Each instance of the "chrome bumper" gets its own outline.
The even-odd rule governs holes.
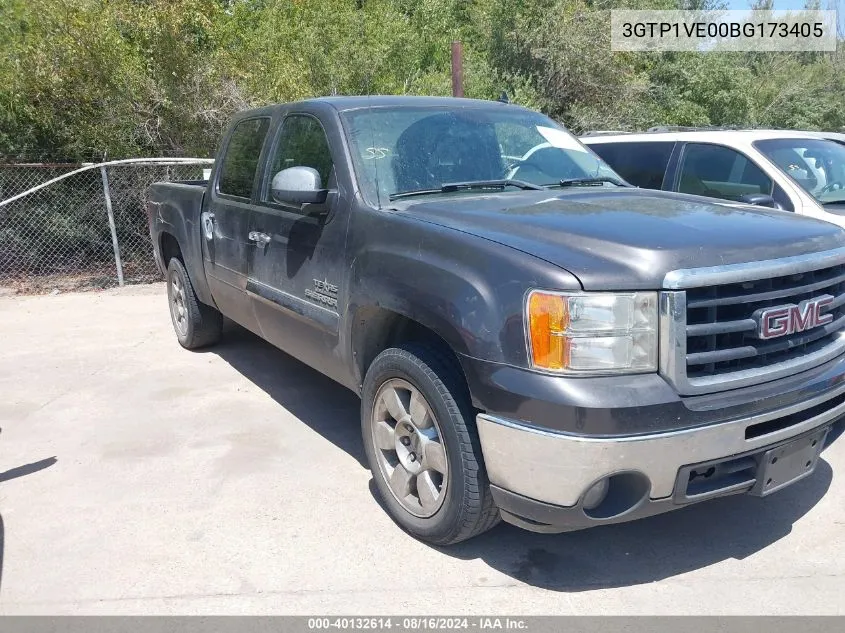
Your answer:
[[[477,425],[490,484],[523,496],[557,506],[575,506],[592,484],[606,476],[621,472],[636,472],[646,476],[650,483],[649,499],[655,500],[672,496],[679,470],[685,466],[749,452],[793,438],[823,426],[845,414],[845,402],[838,401],[828,409],[780,429],[747,438],[746,431],[749,427],[803,412],[845,393],[845,384],[817,397],[789,407],[729,422],[680,431],[638,436],[604,438],[582,436],[544,431],[520,422],[483,414],[477,415]]]

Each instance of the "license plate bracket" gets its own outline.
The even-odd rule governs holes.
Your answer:
[[[765,497],[813,473],[816,467],[829,427],[781,445],[764,452],[759,458],[756,481],[754,487],[749,491],[750,495]]]

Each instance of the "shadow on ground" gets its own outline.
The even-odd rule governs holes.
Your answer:
[[[21,466],[0,473],[0,482],[4,482],[31,474],[47,468],[57,463],[57,457],[51,457],[42,460]],[[5,545],[5,527],[2,515],[0,515],[0,593],[2,591]]]
[[[270,396],[275,401],[325,438],[359,461],[363,468],[367,468],[360,430],[360,400],[354,393],[259,338],[241,327],[227,322],[223,340],[207,350],[217,355]]]
[[[2,591],[3,575],[4,563],[5,541],[5,528],[3,520],[2,515],[0,515],[0,591]]]
[[[0,483],[31,474],[47,468],[58,462],[56,457],[51,457],[39,461],[14,468],[4,472],[0,473]]]
[[[743,496],[728,497],[634,522],[557,535],[530,534],[508,525],[503,525],[482,536],[442,551],[462,559],[482,559],[495,569],[528,584],[548,589],[571,592],[648,583],[706,567],[727,559],[743,559],[767,547],[790,533],[794,523],[804,515],[822,498],[832,482],[832,469],[826,461],[820,459],[816,472],[806,479],[765,499]]]
[[[791,533],[793,524],[804,515],[823,497],[832,482],[832,468],[821,459],[814,475],[766,499],[743,496],[725,498],[635,522],[558,535],[533,534],[504,524],[473,540],[447,548],[438,548],[443,554],[462,559],[480,559],[497,570],[523,582],[546,589],[571,592],[648,583],[709,566],[727,559],[744,559]],[[242,329],[234,326],[220,344],[210,349],[303,422],[367,467],[360,435],[359,400],[355,394]],[[371,480],[370,491],[377,497]]]

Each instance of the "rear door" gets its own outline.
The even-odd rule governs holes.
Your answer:
[[[339,364],[335,357],[339,334],[339,301],[343,295],[340,285],[345,275],[345,245],[349,200],[338,189],[333,156],[342,156],[338,148],[332,148],[322,125],[316,117],[303,112],[290,112],[284,117],[273,139],[252,218],[251,233],[259,238],[261,244],[257,246],[249,270],[247,289],[263,338],[329,376],[336,376]],[[270,187],[274,175],[284,169],[296,166],[311,167],[319,172],[323,188],[331,190],[326,205],[302,205],[280,204],[272,199]]]
[[[255,249],[255,243],[249,240],[249,230],[255,185],[259,178],[258,169],[260,156],[270,125],[270,117],[245,118],[236,123],[228,139],[212,189],[212,198],[202,218],[207,277],[212,295],[221,312],[245,327],[255,330],[256,326],[254,315],[246,294],[248,262]]]
[[[637,187],[659,190],[665,188],[665,178],[667,167],[675,145],[675,141],[633,141],[629,142],[595,143],[587,145],[628,182]]]

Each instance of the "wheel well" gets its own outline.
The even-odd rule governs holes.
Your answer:
[[[175,257],[184,263],[184,261],[179,244],[175,237],[169,233],[164,232],[161,236],[160,241],[160,252],[165,268],[167,267],[171,259]]]
[[[449,343],[432,329],[410,318],[383,308],[359,309],[353,333],[353,348],[361,382],[367,370],[377,355],[386,349],[413,342],[431,345],[449,356],[460,370],[464,385],[468,387],[465,375],[457,354]]]

